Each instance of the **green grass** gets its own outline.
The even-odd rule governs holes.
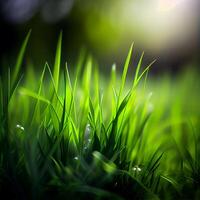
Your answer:
[[[200,195],[200,165],[199,161],[200,153],[199,144],[200,116],[199,97],[200,82],[197,74],[191,70],[183,73],[173,78],[167,75],[159,78],[146,77],[154,61],[145,67],[142,65],[143,53],[135,69],[135,73],[127,78],[129,64],[133,49],[132,45],[125,61],[122,76],[118,75],[115,64],[111,69],[110,78],[105,78],[98,70],[91,57],[81,53],[74,71],[70,71],[67,65],[60,67],[61,57],[62,32],[59,37],[53,70],[46,62],[39,76],[30,65],[22,76],[21,67],[26,47],[30,36],[29,32],[22,46],[15,66],[5,72],[0,78],[0,193],[9,199],[139,199],[197,199]]]

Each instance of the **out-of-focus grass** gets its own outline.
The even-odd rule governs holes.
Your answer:
[[[61,199],[65,198],[74,199],[175,199],[196,199],[199,194],[199,136],[200,122],[199,92],[200,84],[198,78],[198,74],[192,71],[188,71],[173,78],[166,76],[155,78],[147,78],[148,71],[153,62],[142,71],[142,55],[133,78],[127,78],[128,68],[131,57],[133,45],[130,49],[126,58],[122,75],[118,77],[115,64],[111,69],[110,78],[105,78],[93,63],[93,59],[82,52],[73,72],[69,71],[68,66],[60,67],[62,33],[59,38],[55,58],[55,63],[52,72],[47,62],[39,76],[31,67],[27,66],[27,71],[21,79],[20,69],[24,53],[30,33],[29,33],[24,42],[15,67],[8,70],[6,75],[1,76],[0,87],[0,147],[0,193],[5,194],[9,198],[25,199],[30,198],[34,199],[45,198]]]

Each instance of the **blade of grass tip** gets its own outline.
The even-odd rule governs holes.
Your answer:
[[[29,39],[31,34],[31,30],[29,30],[28,34],[27,34],[23,43],[20,50],[19,54],[17,58],[17,61],[15,65],[13,74],[11,78],[11,94],[12,92],[12,91],[18,78],[18,76],[22,63],[25,52],[27,45]]]
[[[134,76],[134,81],[133,85],[135,86],[136,83],[139,75],[139,73],[142,63],[144,55],[144,51],[143,51],[140,57],[136,70],[135,77]]]
[[[22,74],[19,78],[18,76],[18,80],[16,80],[15,85],[13,85],[12,89],[11,86],[11,72],[9,67],[8,70],[8,80],[7,85],[8,83],[7,88],[7,103],[9,104],[11,101],[12,97],[19,85],[19,84],[21,81],[23,77],[23,76]]]
[[[118,97],[117,106],[117,110],[119,105],[121,95],[124,88],[125,83],[128,69],[132,53],[133,49],[133,42],[130,48],[125,62],[123,71],[122,76],[120,88]]]
[[[24,76],[23,73],[19,78],[14,87],[13,88],[12,92],[10,93],[9,102],[11,101],[12,97],[16,90],[19,86],[19,85],[22,80]]]
[[[61,30],[59,37],[57,45],[55,60],[54,68],[53,73],[53,77],[55,82],[55,86],[56,92],[58,91],[59,79],[60,70],[61,54],[62,38],[62,32]]]
[[[133,82],[133,87],[131,88],[136,88],[134,87],[138,85],[136,84],[138,84],[140,80],[146,72],[148,72],[150,67],[156,62],[156,59],[152,61],[144,70],[138,78],[135,83],[135,86]]]
[[[67,74],[66,78],[67,78],[70,90],[71,93],[72,91],[72,86],[70,76],[68,66],[66,61],[66,66],[65,64],[66,68],[66,76]]]
[[[145,75],[144,82],[143,90],[145,91],[146,87],[148,74],[149,72],[149,68],[148,68]]]
[[[93,61],[91,56],[89,56],[87,60],[84,73],[83,78],[83,87],[85,95],[89,95],[91,80],[92,67]]]

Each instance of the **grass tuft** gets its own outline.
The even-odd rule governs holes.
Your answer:
[[[22,77],[20,71],[31,31],[29,31],[23,43],[14,69],[8,69],[6,76],[0,75],[0,194],[8,199],[128,199],[198,199],[200,188],[200,165],[199,136],[200,124],[199,95],[197,91],[200,87],[199,80],[196,72],[186,72],[172,80],[167,76],[159,80],[147,79],[148,71],[155,61],[142,69],[143,52],[136,68],[134,78],[129,79],[128,72],[129,64],[131,60],[133,48],[133,43],[128,53],[121,76],[119,78],[115,63],[112,67],[109,78],[105,78],[100,72],[92,57],[86,55],[84,49],[80,54],[75,70],[71,72],[67,65],[61,66],[62,31],[59,35],[53,70],[46,62],[40,75],[36,75],[31,66],[27,66],[27,72]],[[187,96],[192,97],[188,103]],[[117,82],[121,83],[117,89]],[[35,80],[34,84],[29,80]]]

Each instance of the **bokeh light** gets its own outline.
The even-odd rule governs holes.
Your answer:
[[[99,11],[100,15],[99,16],[100,19],[105,21],[105,23],[95,23],[91,24],[91,20],[89,17],[90,23],[90,27],[87,29],[90,34],[92,42],[96,42],[95,41],[94,37],[96,37],[96,41],[104,40],[104,34],[95,34],[96,32],[101,33],[103,28],[102,28],[101,24],[108,24],[109,22],[111,28],[108,31],[108,27],[105,26],[105,31],[110,37],[109,39],[113,38],[113,33],[119,36],[117,42],[116,40],[112,43],[115,48],[118,41],[118,46],[125,44],[130,43],[131,40],[136,42],[142,48],[146,49],[150,49],[153,51],[164,51],[169,48],[172,49],[180,48],[193,45],[197,40],[199,32],[198,28],[199,18],[199,13],[197,7],[198,3],[197,0],[174,0],[176,1],[168,0],[160,0],[142,1],[136,0],[134,1],[119,1],[110,8],[104,9]],[[91,28],[95,25],[95,29]]]

